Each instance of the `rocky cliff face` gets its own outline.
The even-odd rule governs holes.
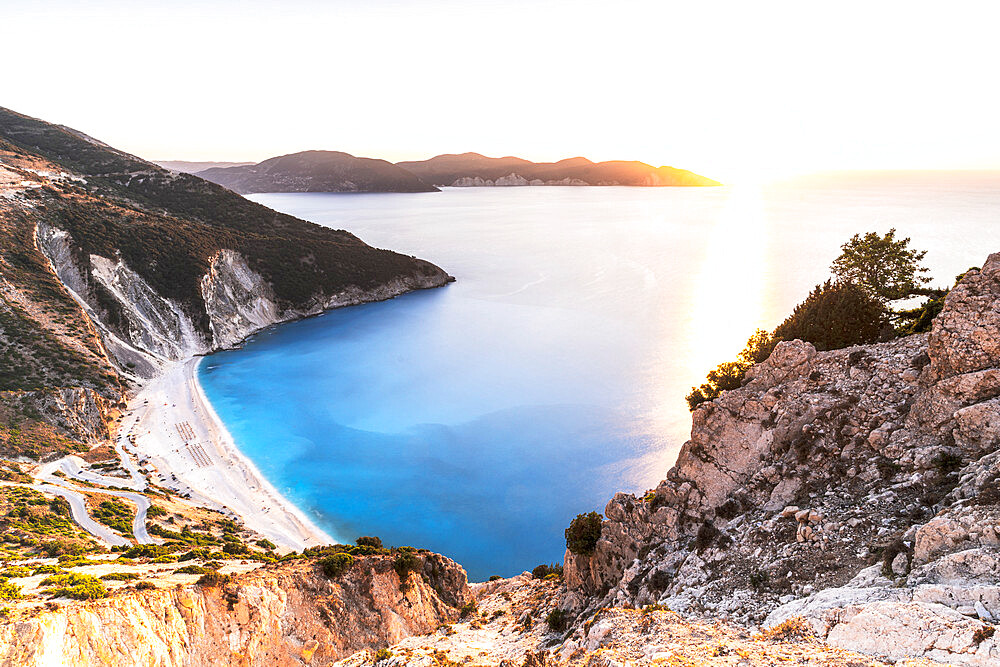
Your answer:
[[[949,295],[931,333],[874,345],[820,353],[800,340],[779,344],[769,359],[750,370],[744,386],[696,409],[691,436],[665,480],[644,498],[619,493],[606,507],[601,539],[592,555],[566,554],[567,609],[663,601],[673,608],[755,623],[775,623],[798,614],[810,618],[821,635],[838,645],[899,656],[935,651],[934,657],[964,664],[995,664],[1000,652],[990,624],[1000,617],[1000,491],[1000,253],[991,256],[981,271],[971,271]]]
[[[146,664],[164,667],[212,665],[275,666],[329,663],[362,649],[382,647],[412,635],[427,633],[458,617],[457,609],[469,596],[464,570],[447,558],[426,553],[422,572],[410,574],[401,582],[388,555],[360,558],[346,573],[331,581],[312,560],[264,568],[217,587],[196,586],[124,593],[105,600],[87,603],[71,602],[31,618],[5,623],[0,629],[0,664],[101,666],[106,665]]]
[[[439,271],[398,277],[372,288],[352,286],[333,294],[318,294],[307,303],[282,308],[273,290],[263,277],[251,269],[240,253],[226,249],[211,257],[209,271],[201,278],[200,289],[210,333],[207,337],[195,325],[194,316],[177,302],[161,295],[123,261],[91,254],[87,268],[79,263],[72,237],[67,232],[45,224],[39,224],[37,234],[39,245],[52,264],[54,270],[101,328],[109,353],[132,373],[147,377],[154,375],[161,363],[184,359],[218,349],[233,347],[251,334],[267,326],[319,313],[327,309],[388,299],[413,290],[441,286],[451,279]],[[110,321],[108,298],[113,300],[114,322]],[[99,300],[97,289],[103,289],[104,301]]]

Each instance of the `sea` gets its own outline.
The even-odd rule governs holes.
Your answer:
[[[663,479],[691,430],[685,395],[715,364],[733,359],[756,328],[774,329],[828,272],[830,264],[853,234],[893,229],[923,251],[935,286],[951,286],[956,276],[1000,248],[1000,174],[984,172],[857,172],[819,175],[774,183],[698,188],[558,187],[456,188],[420,194],[257,194],[251,200],[331,228],[350,230],[369,244],[428,259],[456,277],[454,284],[381,302],[346,308],[261,331],[239,349],[212,354],[200,365],[200,382],[239,447],[286,496],[339,542],[376,534],[388,545],[426,547],[459,561],[475,582],[562,560],[565,528],[576,514],[601,510],[617,492],[642,494]]]

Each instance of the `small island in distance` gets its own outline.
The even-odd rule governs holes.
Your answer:
[[[270,192],[435,192],[440,187],[537,186],[626,186],[653,187],[676,186],[716,186],[719,182],[686,170],[666,166],[656,167],[637,161],[616,161],[594,162],[581,156],[550,163],[537,163],[515,157],[493,158],[474,153],[440,155],[427,160],[392,163],[384,160],[358,157],[343,152],[312,150],[272,158],[256,164],[204,163],[214,165],[202,170],[190,169],[195,163],[162,161],[157,163],[166,168],[189,172],[242,194]]]

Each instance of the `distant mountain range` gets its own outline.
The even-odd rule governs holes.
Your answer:
[[[234,167],[255,164],[252,162],[229,162],[207,161],[162,161],[154,160],[153,163],[166,169],[179,172],[193,174],[210,168],[223,167]]]
[[[210,168],[196,173],[201,177],[243,194],[262,192],[435,192],[437,188],[424,182],[412,173],[384,160],[356,157],[346,153],[334,151],[307,151],[268,159],[257,164],[243,166]]]
[[[196,172],[198,176],[243,194],[266,192],[435,192],[439,186],[466,187],[502,186],[640,186],[649,187],[672,186],[713,186],[721,183],[689,171],[670,167],[655,167],[639,161],[609,161],[596,163],[580,156],[551,163],[537,163],[515,157],[492,158],[476,153],[440,155],[425,161],[410,161],[393,164],[383,160],[362,158],[338,151],[307,151],[268,159],[260,163],[228,166],[224,163]],[[183,171],[189,170],[170,166],[186,163],[160,162],[162,166]]]
[[[409,171],[427,183],[440,186],[507,186],[552,185],[602,186],[613,185],[636,186],[699,186],[720,185],[717,182],[689,171],[670,167],[655,167],[639,161],[609,161],[596,163],[582,157],[569,158],[553,163],[537,163],[515,157],[491,158],[476,153],[442,155],[423,161],[401,162],[396,165]]]

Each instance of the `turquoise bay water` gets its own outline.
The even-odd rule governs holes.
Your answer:
[[[601,509],[615,491],[641,492],[663,478],[691,426],[683,396],[714,364],[733,356],[756,326],[773,328],[826,272],[840,245],[854,232],[895,228],[929,251],[926,262],[941,285],[1000,246],[1000,181],[995,174],[903,174],[804,181],[761,188],[564,188],[448,189],[440,193],[375,195],[270,194],[251,197],[269,206],[332,227],[348,229],[374,245],[420,256],[438,264],[458,278],[452,285],[272,328],[253,337],[242,349],[214,354],[200,366],[205,391],[240,447],[273,483],[336,538],[347,541],[363,534],[378,534],[389,544],[412,544],[440,551],[464,564],[474,581],[562,559],[564,526],[579,512]]]

